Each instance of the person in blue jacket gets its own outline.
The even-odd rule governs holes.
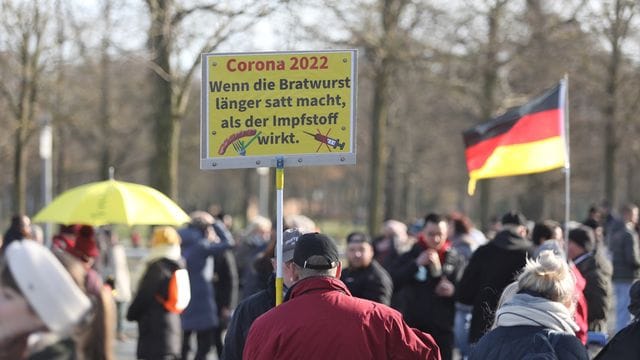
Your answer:
[[[206,359],[207,355],[211,349],[215,339],[215,331],[219,324],[217,307],[215,301],[215,290],[212,285],[214,262],[213,264],[214,255],[221,253],[230,247],[229,239],[221,232],[217,235],[213,226],[215,219],[208,212],[198,211],[191,214],[191,223],[178,231],[182,240],[181,247],[182,255],[185,260],[190,281],[191,293],[191,301],[181,315],[181,320],[183,332],[182,352],[182,359],[187,359],[191,349],[190,345],[191,337],[195,332],[197,339],[197,347],[194,360]]]

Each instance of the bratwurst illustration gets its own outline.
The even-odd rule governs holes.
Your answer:
[[[239,139],[240,139],[244,137],[254,136],[258,130],[254,129],[248,129],[246,130],[240,131],[231,135],[226,139],[223,141],[219,148],[218,153],[220,155],[224,155],[228,147]]]

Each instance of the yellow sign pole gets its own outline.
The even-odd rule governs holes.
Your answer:
[[[276,306],[280,305],[283,300],[283,199],[284,177],[284,159],[281,155],[276,158],[276,181],[277,203],[277,232],[276,255],[276,281],[275,286],[276,302]]]

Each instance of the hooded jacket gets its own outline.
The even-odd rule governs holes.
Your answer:
[[[525,264],[528,256],[533,253],[533,244],[527,239],[522,237],[512,229],[505,229],[497,234],[491,242],[477,249],[472,256],[456,289],[456,300],[462,303],[473,306],[472,317],[469,333],[469,343],[476,343],[490,327],[493,322],[493,316],[500,296],[505,287],[514,280],[517,274]]]
[[[314,277],[300,280],[290,289],[288,301],[264,314],[255,321],[249,332],[243,355],[244,359],[260,360],[273,359],[301,359],[310,360],[339,359],[440,359],[439,349],[431,336],[411,328],[403,321],[400,313],[384,305],[367,300],[352,297],[344,283],[334,277]]]

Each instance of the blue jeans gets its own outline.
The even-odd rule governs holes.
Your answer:
[[[459,351],[463,359],[469,355],[469,344],[468,340],[470,323],[471,319],[472,306],[469,306],[458,303],[456,303],[456,310],[454,322],[454,330],[455,346]]]
[[[628,308],[630,301],[629,295],[629,291],[633,281],[631,280],[629,281],[613,281],[614,288],[616,299],[616,333],[628,325],[631,319],[631,317]]]

